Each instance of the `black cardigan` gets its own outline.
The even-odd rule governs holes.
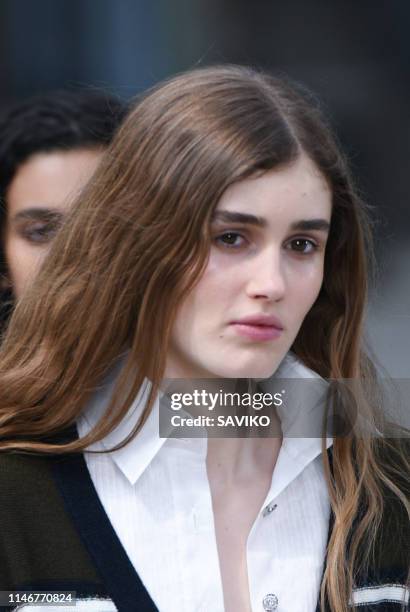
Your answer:
[[[82,611],[81,599],[94,598],[112,601],[119,612],[153,612],[157,609],[127,556],[101,504],[90,477],[83,455],[79,454],[61,457],[46,457],[2,452],[0,459],[0,591],[13,590],[50,591],[69,590],[76,591],[78,612]],[[379,531],[375,562],[357,581],[356,588],[375,588],[384,585],[405,585],[410,564],[410,526],[404,507],[392,497],[388,496],[389,510]],[[375,603],[362,604],[356,609],[362,612],[398,611],[402,609],[397,601],[383,599]],[[329,537],[333,528],[334,518],[331,513],[329,525]],[[38,612],[41,608],[23,608]],[[327,451],[331,460],[332,448]],[[0,610],[11,610],[1,606]],[[159,562],[158,572],[162,571]]]

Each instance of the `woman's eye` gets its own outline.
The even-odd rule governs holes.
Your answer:
[[[244,237],[240,234],[236,232],[226,232],[216,237],[217,243],[229,248],[237,248],[243,246],[245,241]]]
[[[37,244],[44,244],[50,242],[56,235],[58,228],[57,224],[46,223],[48,224],[38,224],[29,226],[22,228],[21,233],[22,236],[26,241]]]
[[[309,254],[314,252],[319,247],[316,243],[309,239],[301,238],[297,238],[290,241],[287,247],[298,253],[304,254]]]

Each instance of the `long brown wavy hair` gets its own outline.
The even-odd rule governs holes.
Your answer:
[[[244,67],[226,66],[193,70],[157,86],[138,101],[110,147],[92,182],[82,192],[31,289],[16,308],[0,352],[0,449],[61,453],[79,451],[108,434],[121,421],[145,379],[152,381],[151,393],[141,420],[132,435],[136,435],[149,414],[163,376],[169,338],[178,304],[199,278],[207,262],[210,243],[209,229],[212,212],[227,186],[252,175],[290,164],[303,152],[311,158],[326,179],[332,191],[332,220],[326,254],[324,280],[319,296],[304,321],[292,349],[306,365],[326,378],[356,379],[356,408],[370,424],[386,432],[376,393],[376,372],[363,348],[362,329],[367,290],[370,235],[366,209],[353,184],[347,164],[315,99],[299,86]],[[370,561],[371,551],[384,510],[384,490],[388,490],[409,511],[409,503],[398,479],[409,466],[400,439],[357,436],[353,427],[347,435],[334,438],[332,469],[325,451],[322,455],[335,522],[328,548],[326,565],[321,590],[322,606],[327,598],[332,610],[346,612],[357,569]],[[96,427],[86,437],[58,446],[49,437],[73,424],[106,373],[122,353],[128,354],[108,409]],[[360,509],[360,522],[349,540],[352,524]],[[359,559],[358,549],[369,545],[368,555]],[[394,461],[384,462],[386,448],[394,455]]]

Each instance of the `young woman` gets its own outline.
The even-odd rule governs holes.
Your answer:
[[[94,171],[121,120],[125,114],[125,106],[117,98],[102,92],[60,90],[30,98],[9,108],[0,118],[0,198],[2,205],[0,212],[1,243],[0,248],[0,297],[2,320],[7,319],[14,300],[20,297],[33,276],[61,224],[71,202]]]
[[[195,70],[168,81],[148,93],[135,106],[69,216],[32,286],[15,309],[0,355],[0,524],[0,590],[77,591],[77,610],[248,612],[252,610],[302,611],[399,610],[407,606],[409,561],[408,432],[385,421],[377,396],[375,371],[362,346],[362,324],[366,300],[368,231],[365,208],[354,189],[347,165],[313,99],[298,87],[247,68],[226,66]],[[346,426],[342,435],[329,436],[325,425],[320,438],[286,436],[286,423],[294,421],[293,406],[270,407],[270,416],[280,424],[280,435],[216,438],[160,438],[157,426],[166,380],[255,380],[271,389],[279,378],[353,379],[353,407],[370,434],[359,433],[352,410],[337,393],[324,406],[325,412],[336,409]],[[314,415],[307,399],[300,416]]]

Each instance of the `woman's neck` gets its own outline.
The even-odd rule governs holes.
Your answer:
[[[282,443],[282,436],[280,432],[280,426],[278,422],[278,435],[274,437],[220,438],[208,437],[207,464],[208,472],[227,484],[234,483],[246,483],[256,477],[267,476],[271,477],[273,472]]]

